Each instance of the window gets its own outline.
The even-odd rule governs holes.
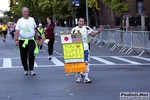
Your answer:
[[[142,13],[144,7],[143,6],[143,0],[136,0],[136,13]]]

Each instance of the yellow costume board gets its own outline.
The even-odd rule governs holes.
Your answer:
[[[80,33],[76,33],[78,34],[62,34],[61,37],[61,41],[63,50],[64,60],[65,64],[64,65],[65,69],[64,67],[66,73],[79,72],[85,72],[86,70],[86,66],[84,62],[84,51],[83,47],[82,38]]]
[[[83,52],[84,52],[83,48],[83,44],[81,43],[64,43],[66,44],[62,44],[63,48],[63,51],[65,63],[72,62],[84,62],[84,56]]]

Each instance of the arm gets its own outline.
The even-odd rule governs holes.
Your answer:
[[[35,39],[38,40],[38,35],[37,28],[35,28]]]
[[[16,46],[17,46],[19,42],[18,37],[19,39],[19,30],[14,31],[16,32],[15,35],[15,42]]]
[[[35,34],[34,38],[36,39],[34,40],[38,40],[38,32],[37,29],[38,31],[37,27],[38,28],[35,22],[34,18],[33,17],[33,22]]]
[[[102,26],[97,30],[99,31],[92,31],[90,35],[92,36],[96,36],[95,35],[100,33],[103,29],[103,26]]]
[[[53,30],[55,26],[53,23],[52,25],[51,25],[48,27],[46,28],[49,30]]]

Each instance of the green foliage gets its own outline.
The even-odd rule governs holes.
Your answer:
[[[95,9],[100,10],[100,8],[98,6],[98,1],[96,0],[88,0],[88,7],[91,8],[97,8]]]
[[[122,14],[129,9],[129,5],[127,4],[126,0],[102,0],[107,6],[111,8],[111,12],[116,12],[120,14],[121,15]]]
[[[71,0],[63,0],[63,3],[62,0],[18,0],[18,4],[19,5],[10,3],[10,7],[11,11],[13,11],[16,13],[14,14],[21,17],[22,13],[21,15],[21,11],[22,7],[28,7],[30,11],[30,15],[34,17],[34,16],[38,16],[42,18],[43,17],[49,16],[53,16],[53,15],[58,18],[60,19],[64,19],[70,16],[71,16],[72,7]],[[9,0],[11,1],[13,0]]]
[[[72,4],[72,0],[17,0],[18,2],[18,4],[13,4],[13,0],[10,0],[10,10],[14,12],[13,15],[14,16],[19,17],[17,18],[22,17],[22,13],[21,11],[22,7],[28,7],[30,12],[29,14],[33,17],[39,19],[43,21],[46,21],[46,17],[49,16],[53,18],[60,19],[66,19],[71,17],[72,18],[78,17],[78,15],[86,15],[85,8],[86,8],[85,5],[85,0],[80,0],[80,6],[76,6]],[[89,11],[90,12],[92,12],[91,9],[95,9],[99,10],[100,8],[98,6],[98,0],[88,0],[88,7],[90,8]],[[8,15],[11,16],[11,14]]]

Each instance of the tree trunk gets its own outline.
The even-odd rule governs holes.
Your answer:
[[[120,29],[123,30],[124,30],[125,22],[126,19],[124,18],[123,14],[121,14],[120,23],[120,27],[121,25]]]
[[[98,27],[98,22],[97,15],[95,7],[93,10],[95,22],[95,26]]]

